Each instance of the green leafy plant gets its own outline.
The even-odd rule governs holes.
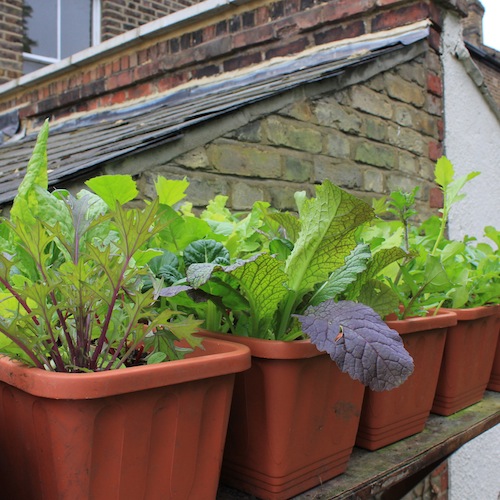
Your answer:
[[[365,203],[329,182],[316,187],[316,197],[308,198],[304,192],[297,193],[296,198],[299,217],[289,213],[274,212],[261,203],[256,208],[268,229],[266,251],[258,252],[244,259],[237,259],[227,264],[210,260],[192,263],[185,268],[186,279],[158,292],[161,296],[172,297],[187,293],[207,300],[220,311],[220,329],[234,334],[267,339],[290,341],[306,336],[319,347],[329,353],[342,369],[376,390],[390,389],[402,383],[412,371],[413,364],[398,334],[389,328],[371,308],[353,301],[372,277],[371,267],[381,266],[383,261],[372,264],[366,247],[357,247],[355,233],[358,227],[373,217],[372,209]],[[402,252],[397,248],[392,258],[401,258]],[[335,301],[345,293],[351,300]],[[386,254],[386,263],[391,260]]]
[[[411,194],[400,191],[393,192],[387,200],[382,200],[377,203],[380,211],[395,216],[396,220],[378,220],[360,235],[363,242],[369,243],[374,252],[385,243],[385,238],[392,238],[391,244],[398,244],[408,254],[390,273],[386,268],[384,277],[378,277],[390,286],[393,294],[397,297],[400,304],[399,317],[404,318],[411,316],[426,314],[430,308],[437,310],[442,306],[457,308],[470,307],[497,302],[500,294],[499,281],[499,253],[493,247],[485,243],[478,243],[473,239],[465,237],[462,241],[446,239],[446,229],[452,207],[465,196],[462,190],[467,183],[480,173],[474,172],[456,179],[453,166],[447,158],[443,157],[438,160],[435,169],[435,182],[443,192],[443,206],[439,216],[432,216],[418,225],[409,220],[418,214],[415,205],[416,189]],[[489,227],[487,233],[495,244],[497,234],[493,227]]]
[[[137,196],[135,182],[128,176],[102,176],[86,183],[95,193],[83,189],[76,197],[64,190],[48,192],[46,147],[49,127],[46,121],[40,133],[24,179],[20,186],[8,219],[2,219],[0,226],[0,334],[0,351],[37,367],[60,372],[79,372],[108,370],[136,364],[181,358],[187,350],[200,344],[200,339],[192,335],[200,322],[165,308],[160,312],[151,307],[157,298],[153,289],[143,292],[142,287],[143,276],[148,272],[147,261],[159,253],[145,247],[148,241],[165,227],[161,222],[161,204],[157,198],[143,208],[126,208],[126,204]],[[188,342],[184,347],[179,347],[179,339]]]

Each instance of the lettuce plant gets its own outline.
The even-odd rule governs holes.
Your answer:
[[[134,183],[129,176],[103,176],[87,182],[94,193],[84,189],[76,197],[63,190],[48,192],[46,147],[48,136],[48,121],[40,133],[24,179],[20,186],[8,219],[1,219],[0,227],[0,352],[16,357],[36,367],[61,372],[78,372],[110,370],[139,363],[181,358],[186,350],[177,347],[177,341],[184,338],[192,348],[201,342],[192,335],[200,323],[177,312],[166,309],[160,312],[152,307],[156,299],[153,288],[143,293],[141,280],[148,269],[145,262],[159,253],[144,248],[150,239],[165,227],[158,222],[161,218],[159,199],[155,199],[142,209],[124,207],[138,194]]]
[[[327,181],[316,188],[316,197],[308,198],[304,192],[296,193],[298,217],[288,213],[277,213],[267,210],[265,205],[260,204],[261,217],[272,231],[266,250],[229,263],[212,261],[195,262],[186,267],[186,279],[160,291],[160,295],[167,297],[178,296],[181,292],[209,300],[220,311],[221,329],[234,334],[267,339],[290,341],[307,336],[321,350],[328,352],[341,369],[375,390],[391,389],[402,383],[413,371],[413,361],[404,348],[400,336],[386,325],[374,310],[353,300],[336,301],[344,293],[354,300],[375,273],[366,273],[370,265],[370,253],[366,246],[358,247],[355,236],[356,229],[374,216],[367,204]],[[402,258],[398,248],[392,259]],[[382,259],[373,269],[382,264]]]

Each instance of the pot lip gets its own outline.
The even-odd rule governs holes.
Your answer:
[[[487,305],[470,308],[455,309],[453,308],[442,308],[442,310],[454,312],[457,316],[457,320],[462,321],[473,320],[493,315],[500,314],[500,305],[496,304]]]
[[[311,358],[324,355],[327,356],[327,353],[318,350],[310,339],[289,341],[273,340],[249,337],[245,337],[231,334],[216,332],[207,332],[200,329],[200,333],[209,337],[228,341],[249,346],[252,357],[268,359],[290,360]]]
[[[72,400],[95,399],[179,384],[224,375],[233,374],[251,368],[250,349],[246,346],[223,340],[203,337],[203,349],[197,350],[193,357],[161,363],[100,372],[82,373],[68,373],[52,372],[27,365],[6,355],[0,355],[0,381],[32,395],[52,399]]]
[[[429,311],[427,316],[415,316],[399,320],[385,320],[386,324],[391,328],[395,329],[398,333],[403,334],[413,333],[427,330],[446,329],[457,324],[457,314],[453,311],[441,309],[435,314],[431,311]]]

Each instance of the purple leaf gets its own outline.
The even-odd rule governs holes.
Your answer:
[[[319,350],[327,352],[343,372],[347,372],[353,379],[359,380],[365,385],[376,391],[389,390],[401,385],[413,371],[413,360],[404,347],[401,337],[395,330],[390,329],[375,311],[365,305],[348,301],[343,301],[336,303],[332,300],[328,300],[316,306],[311,306],[306,310],[304,315],[296,315],[300,322],[304,333],[308,335]]]

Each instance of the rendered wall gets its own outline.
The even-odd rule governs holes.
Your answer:
[[[443,56],[445,96],[445,153],[454,164],[457,175],[463,175],[474,170],[481,171],[481,175],[472,180],[467,186],[467,197],[456,206],[452,214],[449,230],[452,237],[458,238],[466,234],[482,237],[484,225],[500,226],[500,122],[477,85],[468,74],[463,63],[454,54],[457,46],[460,42],[460,25],[458,19],[450,15],[444,23],[445,31],[443,39],[445,52]],[[500,424],[466,444],[450,457],[449,464],[450,481],[449,500],[479,499],[484,500],[498,500],[500,492]]]
[[[466,444],[451,456],[449,463],[449,500],[463,500],[467,499],[496,500],[500,497],[500,477],[499,473],[500,461],[500,425],[497,425]]]
[[[471,181],[466,187],[467,197],[454,207],[449,229],[451,238],[460,238],[466,234],[480,238],[483,234],[483,227],[490,224],[500,229],[500,121],[478,86],[467,72],[465,64],[454,54],[460,49],[461,39],[460,33],[461,27],[457,17],[448,14],[444,24],[443,48],[446,50],[443,56],[445,99],[445,154],[453,162],[457,175],[461,176],[471,171],[480,171],[481,175]]]

